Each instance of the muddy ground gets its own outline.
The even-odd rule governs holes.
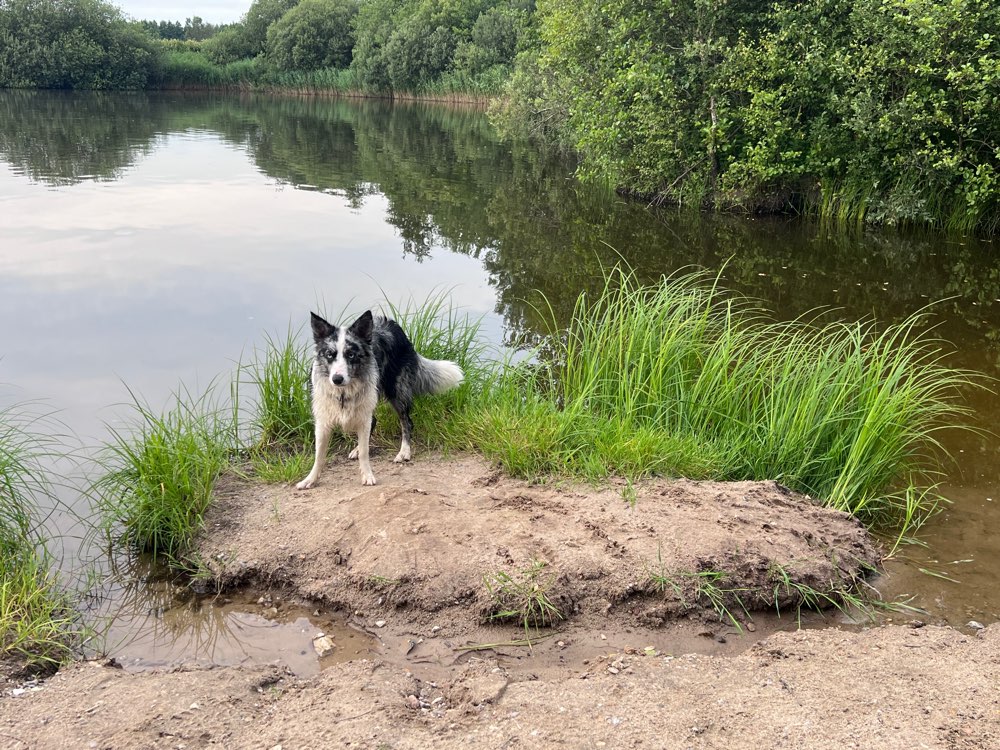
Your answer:
[[[1000,625],[972,635],[913,621],[895,626],[774,632],[793,626],[801,591],[863,590],[880,551],[858,523],[773,483],[649,482],[634,486],[534,485],[506,478],[477,457],[422,457],[399,467],[380,454],[373,462],[380,485],[362,488],[355,465],[335,459],[318,487],[306,492],[227,479],[221,485],[198,551],[206,574],[199,585],[224,593],[250,586],[267,592],[260,607],[276,613],[289,602],[306,602],[325,613],[338,611],[381,644],[373,652],[302,679],[277,664],[135,673],[100,663],[75,664],[45,682],[7,691],[0,701],[0,746],[88,748],[414,748],[418,747],[883,748],[997,748],[1000,740]],[[518,606],[500,589],[523,588],[551,604],[551,625],[530,648],[515,644],[526,635],[523,623],[498,620],[497,615]],[[782,619],[757,613],[779,607]]]

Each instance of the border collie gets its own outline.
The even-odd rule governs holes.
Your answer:
[[[358,434],[358,444],[348,457],[359,460],[362,485],[375,485],[376,481],[369,460],[369,437],[375,425],[375,409],[380,396],[389,401],[399,417],[402,435],[401,447],[394,462],[410,461],[413,423],[409,414],[414,397],[422,394],[441,393],[461,383],[465,376],[459,366],[449,361],[429,360],[418,354],[400,326],[393,320],[373,315],[369,309],[348,327],[336,327],[312,312],[311,323],[315,346],[315,358],[312,369],[312,408],[315,424],[315,462],[308,476],[296,485],[299,490],[314,487],[323,469],[333,426]]]

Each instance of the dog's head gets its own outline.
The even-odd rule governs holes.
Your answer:
[[[316,360],[321,376],[328,378],[332,385],[339,387],[346,387],[356,378],[365,372],[372,355],[371,346],[373,319],[371,311],[367,311],[348,327],[336,327],[314,313],[310,314],[316,352]]]

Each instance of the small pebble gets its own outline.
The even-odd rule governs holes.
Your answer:
[[[386,625],[386,621],[384,620],[378,620],[374,623],[377,628],[382,628]]]
[[[977,630],[982,630],[985,626],[979,622],[974,620],[970,620],[967,624],[967,627]]]

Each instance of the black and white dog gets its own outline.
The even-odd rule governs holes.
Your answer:
[[[312,372],[312,407],[315,423],[315,462],[308,476],[296,485],[298,489],[309,489],[317,483],[323,468],[333,426],[358,434],[358,444],[348,457],[359,460],[363,486],[376,484],[369,460],[369,438],[374,426],[374,412],[380,396],[388,400],[399,416],[402,435],[401,448],[394,460],[398,463],[410,460],[412,428],[410,409],[416,395],[443,392],[461,383],[464,376],[460,367],[451,361],[429,360],[418,354],[400,326],[394,321],[367,311],[348,327],[336,327],[314,313],[310,319],[316,349]]]

